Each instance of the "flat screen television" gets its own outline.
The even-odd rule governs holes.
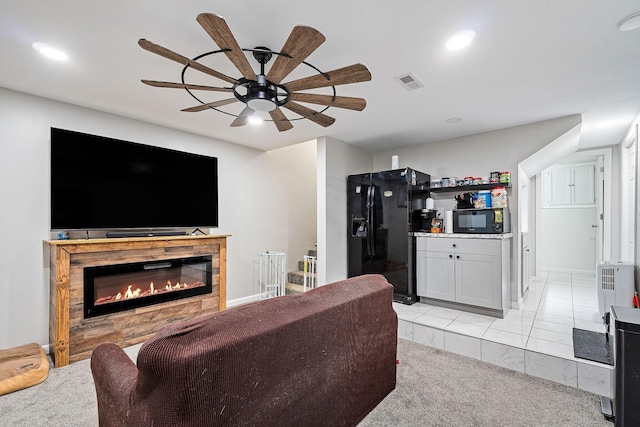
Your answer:
[[[218,193],[217,158],[56,128],[51,128],[51,230],[112,230],[169,229],[193,227],[218,227]]]

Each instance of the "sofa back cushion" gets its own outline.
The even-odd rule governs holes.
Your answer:
[[[141,347],[137,358],[138,374],[137,381],[129,400],[134,413],[137,407],[139,420],[156,419],[159,425],[355,425],[395,387],[397,318],[392,306],[393,287],[380,275],[365,275],[326,285],[299,295],[282,297],[252,303],[162,329]]]

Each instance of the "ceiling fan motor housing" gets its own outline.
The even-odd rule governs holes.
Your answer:
[[[237,99],[246,104],[255,111],[272,111],[276,108],[283,105],[289,101],[289,92],[283,87],[272,83],[262,74],[258,74],[256,80],[240,79],[240,83],[234,86],[234,93]],[[238,92],[239,87],[246,89],[246,94],[242,94]],[[284,91],[279,93],[278,89]]]

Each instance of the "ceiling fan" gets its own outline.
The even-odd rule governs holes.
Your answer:
[[[143,49],[184,65],[181,83],[146,80],[141,80],[145,84],[156,87],[185,89],[201,104],[181,110],[187,112],[195,112],[213,109],[236,117],[231,124],[232,127],[245,125],[250,117],[257,111],[268,112],[278,131],[286,131],[293,127],[292,120],[285,115],[280,107],[287,109],[304,118],[326,127],[334,123],[336,119],[322,113],[330,107],[334,107],[361,111],[367,106],[364,98],[336,96],[335,86],[372,80],[368,69],[363,64],[356,64],[326,72],[321,71],[304,60],[326,40],[324,36],[316,29],[306,26],[295,26],[279,53],[262,46],[251,49],[242,49],[222,16],[203,12],[196,17],[198,22],[218,46],[220,50],[203,54],[191,59],[144,39],[140,39],[138,43]],[[207,55],[224,52],[241,74],[239,78],[231,77],[202,64],[197,60]],[[189,67],[228,83],[231,87],[221,87],[198,85],[185,83],[185,72]],[[212,102],[203,102],[190,91],[209,91],[233,93],[234,97]],[[318,74],[283,83],[284,79],[297,68],[302,63],[314,69]],[[236,102],[244,103],[245,107],[237,116],[217,108]],[[331,87],[333,91],[332,95],[300,92],[306,90]],[[251,52],[260,67],[260,71],[256,74],[244,51]],[[308,103],[325,107],[320,112],[299,103]],[[276,58],[265,74],[265,66],[272,58],[274,54]]]

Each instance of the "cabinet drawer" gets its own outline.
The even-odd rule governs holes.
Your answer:
[[[436,252],[452,252],[455,247],[453,246],[458,239],[452,238],[442,238],[418,237],[416,244],[416,249],[420,250]]]
[[[494,239],[472,239],[460,238],[418,237],[416,244],[416,249],[421,250],[437,252],[460,253],[467,253],[491,255],[499,256],[501,252],[501,241]]]
[[[501,252],[501,241],[493,239],[456,239],[456,252],[460,252],[474,254],[479,254],[496,256],[500,256]]]

